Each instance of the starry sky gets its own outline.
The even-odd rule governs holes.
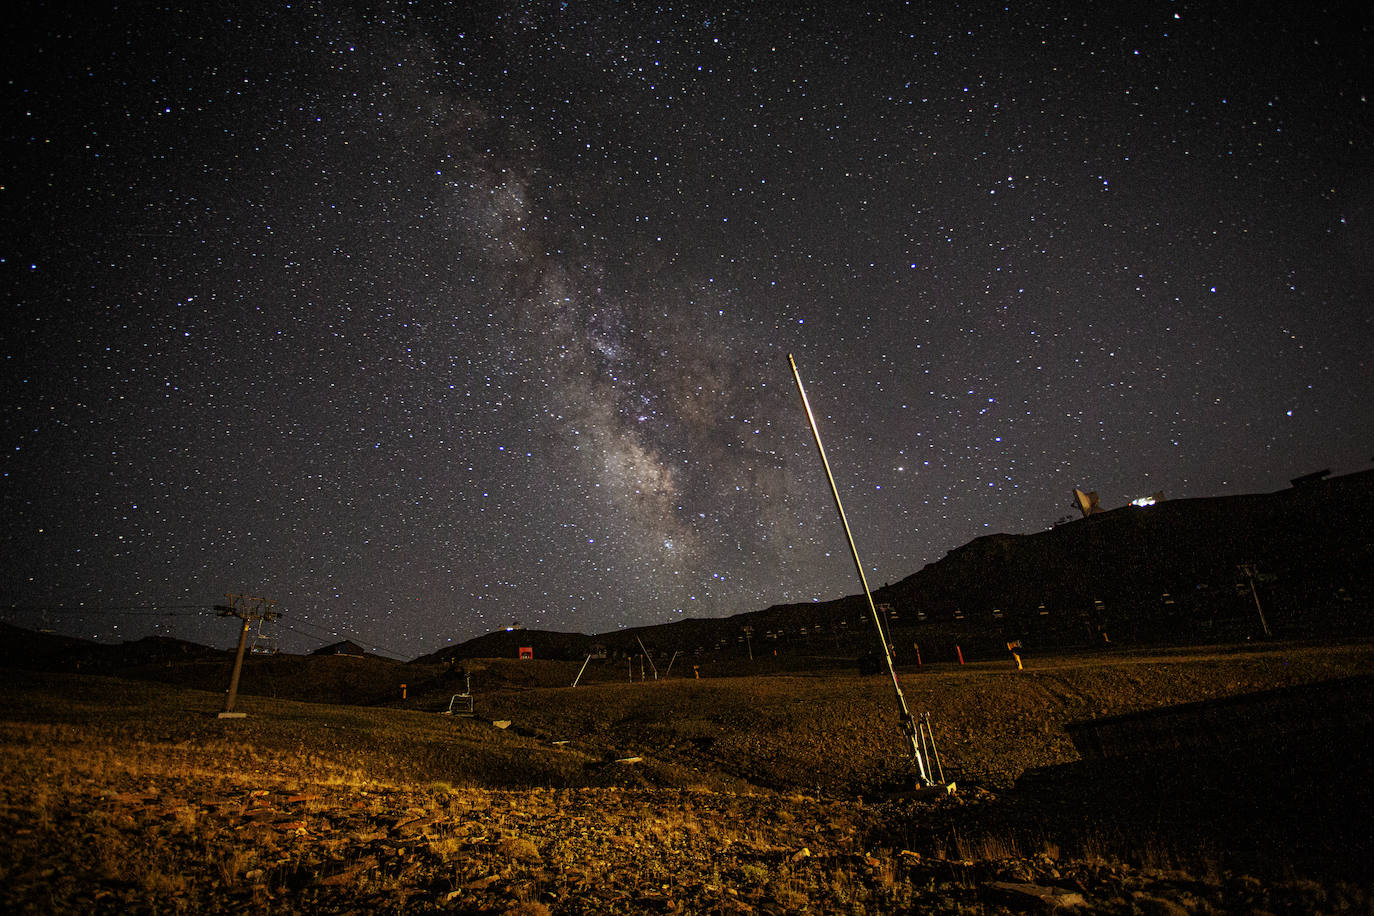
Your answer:
[[[981,534],[1038,532],[1071,512],[1071,488],[1099,490],[1105,508],[1160,490],[1170,499],[1277,490],[1310,470],[1364,470],[1374,455],[1374,195],[1369,14],[1360,3],[913,4],[341,3],[22,5],[4,39],[3,276],[5,301],[0,604],[4,620],[110,642],[157,633],[231,646],[237,629],[208,609],[232,592],[275,598],[288,652],[346,637],[403,659],[512,624],[589,633],[856,594],[859,585],[788,364],[794,353],[872,586],[901,579]]]

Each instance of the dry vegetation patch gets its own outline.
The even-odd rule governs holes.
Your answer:
[[[1316,876],[1250,875],[1230,868],[1223,849],[1175,842],[1149,824],[1066,822],[1049,794],[1033,805],[1008,787],[1027,769],[1074,759],[1062,724],[1085,717],[1347,674],[1369,666],[1368,646],[1275,648],[1216,655],[1157,654],[1043,664],[1021,674],[989,666],[929,670],[905,679],[913,709],[931,712],[947,769],[967,785],[953,798],[890,797],[881,791],[911,777],[900,751],[888,684],[854,676],[744,678],[515,691],[480,696],[479,713],[515,722],[511,729],[421,712],[242,698],[246,720],[220,720],[218,694],[129,681],[0,671],[8,702],[0,715],[0,757],[10,778],[0,784],[0,906],[12,912],[118,911],[704,913],[1019,912],[1042,891],[1078,896],[1090,912],[1367,912],[1368,885]]]

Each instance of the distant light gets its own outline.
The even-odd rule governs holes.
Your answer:
[[[1131,501],[1131,505],[1139,507],[1144,507],[1156,505],[1156,501],[1155,497],[1141,497]]]

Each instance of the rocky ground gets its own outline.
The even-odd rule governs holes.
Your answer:
[[[1356,885],[1298,879],[1277,882],[1215,870],[1201,872],[1066,856],[1048,842],[1033,850],[997,840],[964,838],[957,826],[993,797],[870,804],[773,795],[735,795],[677,790],[578,789],[513,791],[348,789],[216,791],[194,782],[166,782],[131,792],[92,786],[50,801],[43,815],[14,798],[6,805],[7,857],[2,901],[9,912],[426,912],[611,914],[616,913],[992,913],[1066,909],[1100,913],[1299,913],[1368,911],[1369,897]],[[924,852],[882,845],[877,838],[893,820],[928,817],[951,825],[944,845]]]
[[[1059,724],[1083,704],[1112,711],[1133,705],[1120,686],[1134,681],[1184,699],[1276,680],[1306,680],[1368,669],[1369,646],[1143,662],[1138,667],[1067,663],[1035,682],[990,671],[939,674],[965,708],[941,707],[941,739],[961,772],[1005,775],[962,782],[956,795],[901,793],[891,750],[870,750],[867,729],[837,727],[832,742],[788,751],[788,741],[815,729],[811,696],[791,683],[732,683],[582,695],[587,721],[575,727],[568,690],[534,704],[538,690],[484,698],[490,709],[544,708],[550,717],[505,729],[413,711],[358,709],[249,698],[247,720],[216,720],[216,695],[109,679],[0,673],[8,702],[0,715],[0,851],[0,907],[9,912],[66,912],[863,913],[1316,913],[1371,912],[1371,878],[1362,866],[1325,871],[1310,862],[1238,857],[1248,838],[1203,830],[1179,833],[1150,797],[1111,811],[1111,795],[1087,793]],[[960,748],[959,734],[977,732],[1002,708],[1023,716],[1039,703],[1047,725],[1006,726],[995,739]],[[816,684],[838,706],[856,708],[873,684],[843,677]],[[1030,774],[983,758],[1001,743],[1035,744],[1006,754],[1052,767]],[[1065,698],[1057,705],[1043,696],[1046,682]]]

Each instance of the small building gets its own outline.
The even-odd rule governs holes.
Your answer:
[[[519,648],[519,660],[533,660],[534,656],[533,647],[523,646]]]
[[[311,655],[340,655],[363,658],[367,653],[362,647],[350,640],[346,640],[325,646],[313,651]]]

